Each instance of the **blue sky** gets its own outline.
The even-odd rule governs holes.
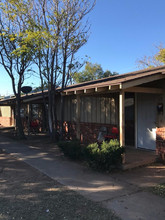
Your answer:
[[[90,37],[87,44],[77,53],[80,58],[86,55],[90,57],[90,62],[100,64],[104,70],[108,70],[115,71],[121,74],[132,71],[137,70],[136,60],[139,59],[145,55],[152,55],[155,51],[154,45],[158,45],[161,43],[165,46],[165,27],[164,23],[165,19],[165,0],[137,0],[139,1],[131,0],[97,0],[97,3],[93,11],[88,16],[91,24]],[[6,73],[0,68],[1,73],[0,88],[0,95],[7,95],[12,93],[10,78],[6,77]],[[34,78],[30,81],[24,83],[30,85],[32,80],[35,87],[38,85],[37,79]]]

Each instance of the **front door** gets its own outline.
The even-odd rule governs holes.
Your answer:
[[[137,94],[137,147],[151,150],[155,150],[156,148],[156,121],[157,109],[157,105],[158,95],[150,94]]]
[[[125,93],[125,144],[126,146],[130,146],[134,147],[135,145],[135,110],[134,93]]]

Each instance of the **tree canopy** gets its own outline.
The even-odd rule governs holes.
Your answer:
[[[24,134],[22,124],[20,112],[20,108],[21,104],[20,100],[21,94],[21,88],[26,78],[30,76],[31,69],[29,69],[32,63],[33,53],[34,49],[31,43],[24,40],[24,34],[26,35],[27,30],[27,26],[24,25],[24,16],[18,12],[20,10],[24,11],[24,8],[21,0],[16,3],[12,0],[8,1],[3,0],[0,4],[0,65],[2,65],[6,71],[10,78],[12,83],[13,92],[16,97],[16,106],[15,110],[16,122],[16,128],[17,134],[19,138],[24,138]]]
[[[112,72],[108,70],[104,72],[100,64],[94,63],[93,65],[91,62],[87,62],[83,71],[79,72],[76,72],[72,75],[74,82],[79,83],[87,81],[95,80],[111,76],[118,74],[117,72]]]
[[[10,74],[8,70],[13,71],[15,62],[16,74],[19,74],[18,85],[18,90],[16,94],[15,86],[13,86],[14,93],[20,97],[20,90],[25,78],[24,76],[29,64],[33,63],[38,66],[38,71],[41,81],[41,88],[44,88],[44,82],[48,87],[48,114],[49,130],[51,134],[55,134],[56,120],[56,109],[55,92],[58,85],[63,90],[71,79],[71,73],[76,71],[79,66],[79,62],[77,62],[76,55],[77,51],[88,41],[90,26],[86,17],[88,15],[95,5],[96,0],[42,0],[2,0],[0,4],[1,28],[0,33],[1,39],[0,46],[4,46],[8,49],[0,49],[4,54],[1,56],[2,60],[1,64],[3,65],[10,76],[11,76],[12,82],[16,82],[16,75]],[[63,127],[63,116],[64,112],[63,103],[64,103],[63,96],[61,96],[61,127]],[[9,67],[4,65],[4,58],[7,60]]]
[[[159,46],[155,46],[155,53],[151,54],[150,56],[146,56],[146,55],[142,57],[143,58],[137,60],[136,62],[139,69],[151,68],[160,66],[165,64],[165,47],[164,49],[162,45],[157,45]]]

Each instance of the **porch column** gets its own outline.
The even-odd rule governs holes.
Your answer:
[[[28,136],[30,133],[30,128],[31,114],[31,104],[28,103],[27,106],[27,118],[28,116],[27,120],[28,130]]]
[[[163,123],[162,127],[165,127],[165,90],[164,88],[163,97],[163,118],[162,121],[163,119],[162,123],[163,121],[162,125]]]
[[[76,111],[76,134],[78,141],[80,138],[80,97],[78,94],[77,96]]]
[[[11,124],[12,126],[16,126],[15,119],[14,114],[15,116],[14,111],[14,106],[11,106]]]
[[[120,138],[120,146],[125,146],[125,92],[122,90],[121,89],[119,96],[119,122]]]

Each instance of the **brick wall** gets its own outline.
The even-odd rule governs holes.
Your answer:
[[[164,157],[165,153],[165,127],[161,128],[157,128],[156,133],[156,153],[161,156],[162,156],[163,159],[165,159]]]
[[[7,127],[11,126],[13,122],[12,123],[12,118],[10,117],[0,117],[0,126]]]
[[[82,136],[83,141],[88,143],[92,143],[97,141],[98,135],[101,127],[107,127],[107,130],[110,132],[113,126],[116,126],[114,125],[107,124],[93,123],[80,123],[80,133]]]
[[[107,127],[107,130],[110,131],[114,125],[107,124],[93,123],[87,123],[81,122],[80,125],[80,137],[83,142],[88,143],[92,143],[97,141],[97,136],[98,138],[99,131],[101,127]],[[75,122],[65,122],[64,125],[65,125],[66,137],[69,139],[77,138],[76,137],[77,130],[77,126]]]
[[[71,140],[72,139],[76,139],[76,135],[77,131],[76,127],[77,127],[75,122],[64,122],[65,131],[66,137],[66,138]]]

